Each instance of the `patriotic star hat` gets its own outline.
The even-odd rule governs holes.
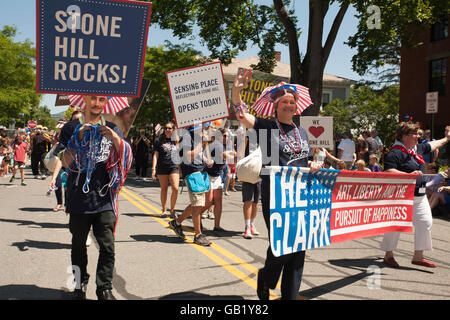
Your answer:
[[[273,100],[275,93],[281,90],[290,89],[296,93],[298,97],[296,104],[297,109],[296,112],[297,115],[301,114],[302,112],[312,104],[312,101],[309,94],[309,89],[303,86],[296,84],[289,84],[284,82],[280,82],[280,83],[274,86],[270,86],[263,90],[263,91],[255,102],[252,107],[255,112],[260,116],[269,117],[273,116],[275,109],[275,104]]]

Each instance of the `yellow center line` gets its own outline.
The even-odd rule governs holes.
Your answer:
[[[231,265],[208,249],[208,248],[197,245],[193,243],[193,238],[187,236],[188,243],[219,265],[244,282],[251,287],[256,290],[258,282],[250,277],[252,274],[256,275],[259,269],[247,263],[227,250],[215,243],[211,244],[210,248],[220,253],[252,273],[248,275]],[[150,204],[125,188],[122,188],[120,195],[122,196],[145,213],[150,215],[158,222],[166,228],[168,228],[173,232],[174,232],[163,218],[155,217],[154,214],[160,214],[160,210]],[[278,295],[271,293],[271,299],[280,299]],[[195,233],[186,231],[193,236]],[[279,284],[277,286],[279,289]]]

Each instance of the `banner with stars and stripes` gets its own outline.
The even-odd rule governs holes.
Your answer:
[[[270,179],[270,239],[272,251],[275,256],[279,256],[295,252],[331,245],[335,243],[393,232],[412,232],[412,217],[415,183],[417,175],[407,174],[381,173],[323,169],[313,174],[309,172],[309,168],[287,167],[265,167],[269,169]]]

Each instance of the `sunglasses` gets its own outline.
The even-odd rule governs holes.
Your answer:
[[[173,130],[173,128],[171,127],[166,127],[163,129],[168,130]]]

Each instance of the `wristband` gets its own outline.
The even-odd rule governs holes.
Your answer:
[[[247,112],[248,112],[248,108],[246,104],[239,104],[241,105],[237,105],[233,106],[235,110],[235,113],[242,111],[242,113]],[[242,115],[238,116],[242,119],[245,117]]]

